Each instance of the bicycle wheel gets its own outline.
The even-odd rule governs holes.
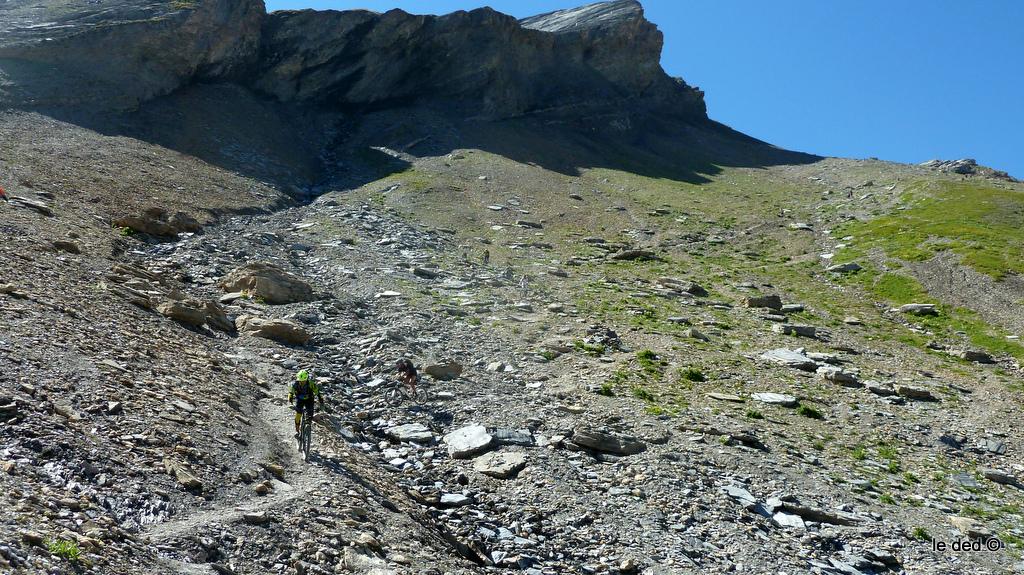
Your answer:
[[[312,428],[311,422],[304,417],[304,420],[302,426],[302,449],[304,460],[308,462],[311,444]]]
[[[385,391],[384,395],[383,395],[385,402],[393,406],[396,406],[400,404],[404,398],[404,394],[400,388],[396,387],[392,387]]]

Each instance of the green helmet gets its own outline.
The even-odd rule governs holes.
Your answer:
[[[308,381],[309,379],[309,374],[307,370],[302,370],[298,372],[296,377],[297,381]]]

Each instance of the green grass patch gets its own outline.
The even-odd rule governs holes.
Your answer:
[[[800,405],[796,408],[796,413],[808,418],[820,420],[824,418],[823,414],[816,409],[806,405]]]
[[[699,369],[692,367],[685,367],[680,372],[681,379],[692,382],[706,382],[706,375]]]
[[[653,393],[646,389],[640,386],[634,386],[631,391],[633,396],[638,399],[649,402],[654,402],[656,398]]]
[[[580,340],[575,340],[573,343],[573,347],[578,351],[594,357],[600,356],[604,354],[606,350],[605,346],[598,344],[590,344]]]
[[[64,560],[71,562],[77,562],[81,557],[81,551],[76,541],[69,540],[51,540],[47,542],[47,548],[50,553]]]
[[[664,368],[668,363],[651,350],[645,349],[637,352],[636,357],[637,362],[643,373],[647,376],[656,380],[660,380],[664,373]]]
[[[889,301],[897,305],[912,303],[929,303],[935,301],[928,294],[924,287],[915,279],[905,275],[894,273],[885,273],[875,278],[868,290],[875,296]]]
[[[965,338],[972,345],[995,355],[1008,355],[1024,360],[1024,345],[1014,340],[1006,339],[1007,333],[988,324],[974,311],[967,308],[940,305],[938,316],[908,317],[909,320],[941,337],[951,341],[959,341]],[[895,305],[910,303],[938,303],[916,279],[899,273],[889,272],[879,274],[867,263],[863,270],[849,277],[845,281],[861,285],[870,295]],[[930,338],[900,330],[891,330],[877,335],[879,339],[896,341],[922,349]]]
[[[940,251],[949,250],[961,256],[963,263],[998,280],[1010,273],[1024,273],[1024,193],[975,182],[919,181],[909,185],[901,199],[906,209],[897,210],[866,222],[852,222],[838,227],[835,236],[854,236],[854,245],[840,252],[843,261],[862,255],[874,248],[883,250],[888,256],[907,261],[925,261]]]

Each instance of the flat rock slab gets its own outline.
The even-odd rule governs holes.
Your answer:
[[[443,439],[448,446],[449,455],[456,459],[465,459],[487,451],[495,444],[495,439],[483,425],[471,425],[463,427],[445,435]]]
[[[1008,473],[999,470],[987,468],[983,468],[981,472],[986,479],[993,482],[1006,485],[1016,486],[1020,485],[1016,477]]]
[[[392,427],[385,430],[386,435],[396,441],[402,442],[429,443],[434,439],[434,435],[425,425],[418,423],[405,424]]]
[[[792,395],[768,392],[752,393],[752,399],[764,403],[786,407],[796,407],[799,403],[797,398]]]
[[[854,262],[847,263],[837,264],[827,267],[826,270],[831,273],[850,273],[858,271],[862,269],[860,265]]]
[[[802,530],[806,529],[805,523],[799,515],[778,511],[773,514],[772,521],[777,525],[781,527],[790,527]]]
[[[756,498],[746,489],[738,485],[728,485],[720,488],[720,491],[732,499],[737,503],[747,508],[753,508],[757,503]]]
[[[801,350],[793,350],[782,348],[767,351],[760,356],[770,362],[787,367],[807,371],[815,371],[818,365]]]
[[[527,447],[531,447],[535,445],[535,440],[531,432],[525,429],[520,430],[516,430],[505,428],[496,428],[489,431],[498,445],[513,445]]]
[[[440,505],[447,507],[461,507],[472,503],[472,499],[470,497],[460,494],[443,494],[439,501]]]
[[[494,452],[483,455],[476,459],[473,466],[476,471],[489,476],[501,479],[506,479],[515,477],[526,465],[526,455],[520,452],[509,452]]]
[[[707,397],[717,400],[741,403],[745,401],[742,398],[736,395],[723,393],[711,392],[712,393],[707,393]]]
[[[782,510],[786,512],[800,516],[803,520],[836,525],[850,526],[857,525],[863,522],[864,518],[847,512],[839,511],[834,512],[790,502],[783,502]]]
[[[257,525],[262,525],[268,523],[271,519],[265,511],[255,512],[244,513],[242,516],[243,521],[248,524]]]
[[[901,396],[912,400],[929,401],[937,401],[938,399],[931,391],[922,387],[907,385],[897,385],[895,388],[896,393]]]
[[[572,442],[579,446],[602,452],[610,453],[618,455],[632,455],[640,453],[646,450],[646,443],[634,437],[591,428],[578,428],[572,438]]]
[[[920,316],[934,315],[938,315],[938,310],[935,304],[926,304],[912,303],[900,306],[897,310],[901,313]]]

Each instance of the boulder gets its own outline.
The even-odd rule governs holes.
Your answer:
[[[447,444],[449,455],[455,459],[465,459],[484,452],[491,448],[495,443],[494,437],[488,433],[486,428],[481,425],[469,425],[456,430],[445,435],[442,440]]]
[[[790,335],[802,337],[815,338],[816,336],[816,327],[804,325],[782,324],[775,324],[771,327],[773,332],[785,335]]]
[[[690,327],[683,331],[683,336],[693,339],[706,342],[710,341],[709,337],[697,329],[692,327]]]
[[[233,332],[235,329],[235,325],[228,316],[223,308],[218,304],[211,301],[205,302],[203,310],[206,315],[206,324],[211,328],[226,332]]]
[[[81,248],[78,243],[68,240],[56,240],[52,242],[53,248],[58,251],[61,251],[73,254],[81,254]]]
[[[863,268],[860,265],[854,262],[845,263],[832,265],[826,268],[826,271],[832,273],[852,273],[860,270]]]
[[[270,522],[271,518],[266,511],[261,511],[257,512],[249,512],[243,513],[242,518],[245,523],[253,525],[263,525]]]
[[[450,380],[457,379],[463,371],[463,365],[453,361],[429,365],[423,369],[424,373],[438,380]]]
[[[985,540],[992,536],[992,532],[977,520],[972,518],[959,516],[953,516],[949,518],[950,523],[961,533],[971,539],[980,539]]]
[[[542,229],[543,225],[540,223],[527,220],[516,220],[515,225],[526,228],[538,229]]]
[[[708,295],[708,291],[697,283],[678,278],[668,277],[662,277],[657,280],[657,283],[667,288],[697,296],[703,297]]]
[[[1017,478],[1013,475],[999,470],[988,468],[982,468],[980,471],[984,477],[990,481],[1000,484],[1014,486],[1018,486],[1020,485]]]
[[[434,437],[433,433],[425,426],[419,423],[412,423],[410,424],[405,424],[392,427],[386,429],[385,434],[395,441],[402,442],[429,443],[433,441]]]
[[[220,287],[228,292],[244,292],[261,299],[270,304],[285,304],[312,300],[314,295],[310,284],[272,264],[260,262],[252,262],[234,270],[220,282]]]
[[[152,207],[145,210],[142,215],[129,215],[114,219],[111,223],[116,227],[128,228],[134,231],[154,236],[170,237],[185,232],[196,232],[201,226],[197,220],[185,212],[177,212],[171,216],[163,207]]]
[[[835,366],[827,365],[818,368],[817,373],[822,379],[835,383],[844,387],[857,388],[865,386],[858,379],[856,375],[846,371],[841,368]]]
[[[611,432],[591,427],[582,427],[576,429],[571,441],[578,446],[596,451],[620,455],[634,455],[646,451],[646,444],[642,441],[635,437]]]
[[[896,386],[895,389],[896,394],[909,399],[927,401],[936,401],[938,398],[929,390],[925,388],[911,385],[902,384]]]
[[[790,527],[802,530],[806,529],[805,523],[799,515],[778,511],[773,514],[772,519],[773,523],[780,527]]]
[[[248,315],[238,317],[235,324],[240,333],[272,340],[280,343],[294,345],[305,345],[311,338],[311,334],[301,325],[293,321],[280,319],[266,319]]]
[[[162,315],[183,324],[194,327],[199,327],[206,323],[207,316],[204,304],[195,300],[191,300],[177,301],[171,300],[158,305],[157,311]]]
[[[481,456],[475,460],[473,466],[475,470],[483,474],[500,479],[507,479],[515,476],[526,466],[526,455],[520,452],[493,452]]]
[[[966,349],[954,351],[953,355],[967,361],[986,364],[996,363],[993,358],[989,353],[980,350]]]
[[[164,467],[168,474],[175,476],[177,482],[186,489],[194,491],[201,491],[204,486],[203,482],[196,477],[188,468],[184,463],[181,463],[166,457],[163,461]]]
[[[646,261],[659,259],[657,255],[653,252],[648,250],[632,249],[621,251],[611,256],[611,259],[621,261]]]
[[[863,383],[869,392],[884,397],[892,396],[896,394],[895,390],[891,384],[870,380],[868,380]]]
[[[922,316],[935,316],[939,313],[935,304],[910,303],[903,305],[898,308],[896,308],[898,312],[911,315]]]
[[[757,499],[746,489],[739,485],[732,484],[720,487],[720,491],[739,504],[748,509],[752,509],[758,505]]]
[[[767,308],[777,310],[781,310],[783,304],[780,296],[773,294],[771,295],[755,296],[747,297],[744,302],[747,308]]]

